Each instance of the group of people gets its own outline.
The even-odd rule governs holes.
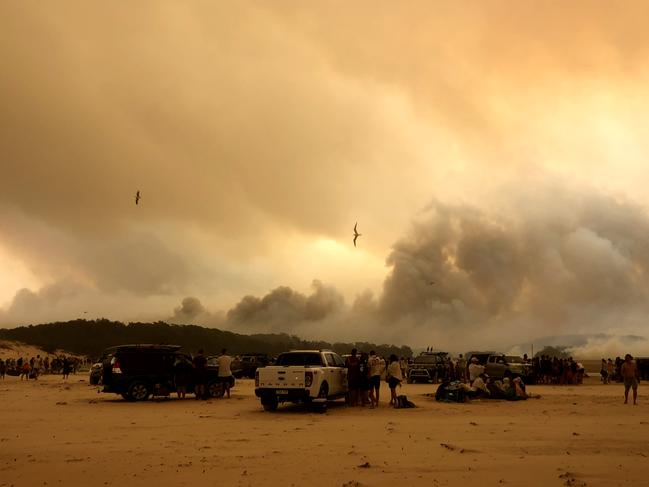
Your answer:
[[[532,360],[532,372],[537,384],[555,384],[562,385],[579,384],[583,383],[585,369],[583,365],[572,358],[573,357],[565,358],[554,357],[547,355],[536,356]]]
[[[622,367],[626,360],[618,356],[613,360],[610,358],[607,359],[603,358],[601,360],[601,367],[600,374],[602,383],[607,384],[614,382],[623,382],[622,371]]]
[[[41,357],[40,354],[28,359],[21,357],[16,359],[12,358],[8,358],[5,360],[0,359],[0,378],[4,379],[7,374],[20,376],[21,380],[37,379],[42,374],[62,374],[64,379],[67,379],[70,373],[75,373],[81,363],[80,359],[64,356],[56,357],[51,360],[49,356]]]
[[[383,379],[387,382],[390,390],[390,405],[397,405],[397,389],[401,384],[405,376],[404,363],[393,353],[387,360],[377,355],[374,349],[368,353],[363,352],[359,353],[355,347],[346,359],[345,363],[347,370],[348,394],[348,404],[353,407],[357,406],[374,408],[379,405],[380,386]]]
[[[184,399],[187,393],[188,385],[193,383],[195,399],[208,399],[210,395],[207,390],[208,377],[207,368],[207,358],[205,357],[203,349],[199,349],[197,355],[190,361],[183,356],[179,356],[175,362],[173,368],[173,379],[178,398]],[[216,359],[216,363],[218,366],[218,379],[224,390],[225,397],[230,398],[230,391],[233,381],[233,375],[231,370],[232,358],[227,354],[227,350],[224,348]]]

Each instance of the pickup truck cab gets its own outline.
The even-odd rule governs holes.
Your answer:
[[[513,377],[522,377],[524,381],[531,374],[531,365],[524,362],[523,358],[518,356],[509,356],[502,354],[493,354],[488,357],[485,368],[485,372],[490,376],[499,379],[503,378],[505,375],[505,371],[509,371]]]
[[[343,359],[334,352],[326,350],[294,350],[279,355],[274,365],[258,368],[255,375],[255,395],[260,398],[262,406],[268,411],[276,410],[280,403],[287,402],[312,404],[324,409],[328,400],[346,397],[348,388],[347,381],[347,371]]]
[[[438,379],[442,379],[445,373],[447,352],[421,352],[419,356],[415,357],[413,363],[409,366],[409,370],[407,379],[408,383],[421,382],[437,382]]]

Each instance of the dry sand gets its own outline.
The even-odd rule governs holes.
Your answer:
[[[51,359],[61,355],[65,355],[69,357],[75,357],[82,358],[82,355],[76,354],[61,350],[57,350],[52,353],[49,353],[35,346],[25,344],[20,342],[0,340],[0,359],[17,359],[21,357],[28,360],[32,357],[39,355],[43,358],[48,357]]]
[[[640,406],[622,405],[622,385],[601,385],[594,379],[581,386],[530,386],[542,399],[517,402],[478,401],[466,404],[441,404],[422,394],[434,392],[436,385],[404,385],[402,391],[420,407],[401,411],[384,406],[371,410],[332,404],[326,414],[312,413],[302,407],[288,405],[273,413],[263,412],[255,395],[253,381],[239,381],[231,399],[205,401],[169,399],[128,404],[117,395],[97,394],[97,387],[89,386],[85,375],[77,375],[64,382],[57,376],[44,376],[39,381],[22,382],[13,376],[0,383],[0,486],[55,486],[154,485],[159,487],[190,485],[277,486],[516,485],[548,486],[649,485],[649,408],[640,395]],[[382,402],[386,401],[388,389],[383,383]]]

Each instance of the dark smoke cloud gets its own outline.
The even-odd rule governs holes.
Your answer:
[[[596,333],[610,330],[626,333],[643,329],[649,306],[649,220],[646,209],[632,202],[590,189],[570,189],[553,180],[537,186],[534,192],[508,187],[503,189],[506,196],[488,210],[466,205],[454,205],[435,201],[417,218],[407,236],[397,241],[387,260],[390,271],[384,283],[382,294],[376,298],[368,291],[360,294],[350,306],[334,288],[315,281],[313,293],[307,296],[286,287],[279,287],[263,297],[247,296],[226,314],[232,328],[315,333],[328,339],[352,329],[373,339],[406,340],[410,343],[426,340],[446,346],[465,344],[503,346],[522,342],[546,333]],[[321,323],[320,329],[311,325]]]
[[[247,295],[227,313],[227,318],[230,324],[235,328],[243,330],[254,330],[293,332],[298,331],[303,325],[321,322],[334,316],[342,311],[344,306],[344,298],[335,288],[326,285],[315,279],[312,284],[312,293],[308,295],[303,294],[285,286],[276,288],[262,298]]]
[[[188,322],[206,312],[206,310],[199,299],[195,297],[187,297],[183,299],[180,307],[176,308],[174,311],[174,320],[179,320],[183,321]]]
[[[397,242],[387,261],[391,269],[379,301],[379,313],[389,321],[402,323],[414,337],[425,329],[433,336],[446,340],[455,336],[482,335],[500,339],[508,334],[519,339],[544,330],[571,332],[578,331],[590,332],[611,329],[642,329],[649,306],[649,219],[645,209],[633,203],[594,191],[568,189],[548,184],[530,193],[511,188],[499,207],[489,211],[466,205],[450,205],[435,201],[414,225],[409,235]]]

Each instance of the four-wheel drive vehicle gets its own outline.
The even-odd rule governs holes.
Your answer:
[[[261,403],[265,410],[270,411],[275,410],[279,403],[286,402],[298,403],[302,402],[317,405],[325,409],[327,400],[345,397],[348,389],[347,378],[347,371],[343,359],[336,353],[326,350],[296,350],[280,354],[273,366],[268,366],[257,369],[255,380],[255,395],[261,399]]]
[[[523,358],[518,356],[507,356],[504,354],[493,354],[488,357],[485,367],[485,373],[490,376],[499,379],[504,377],[506,371],[509,371],[513,377],[522,377],[524,381],[531,373],[531,364],[524,363]]]
[[[498,353],[494,351],[472,351],[465,353],[465,357],[467,361],[467,368],[471,364],[471,360],[473,357],[477,358],[479,364],[485,366],[486,366],[489,357]]]
[[[415,357],[413,363],[409,365],[409,370],[407,379],[410,384],[418,381],[425,382],[436,380],[443,377],[445,372],[447,352],[421,352],[419,356]]]
[[[644,358],[640,357],[635,359],[638,369],[639,375],[641,380],[649,380],[649,358]]]
[[[256,370],[260,367],[268,366],[269,362],[269,359],[267,355],[263,354],[250,354],[248,355],[243,355],[237,358],[232,362],[231,367],[232,372],[235,378],[254,378]]]
[[[151,394],[158,395],[169,395],[176,390],[174,382],[174,365],[177,360],[185,360],[191,363],[191,357],[179,352],[181,346],[169,345],[122,345],[109,348],[105,351],[101,361],[103,373],[102,380],[104,392],[120,394],[126,399],[131,401],[146,400]],[[207,394],[211,397],[221,397],[223,393],[223,386],[218,379],[218,367],[207,365]],[[190,374],[186,388],[187,393],[194,393],[194,381]]]

